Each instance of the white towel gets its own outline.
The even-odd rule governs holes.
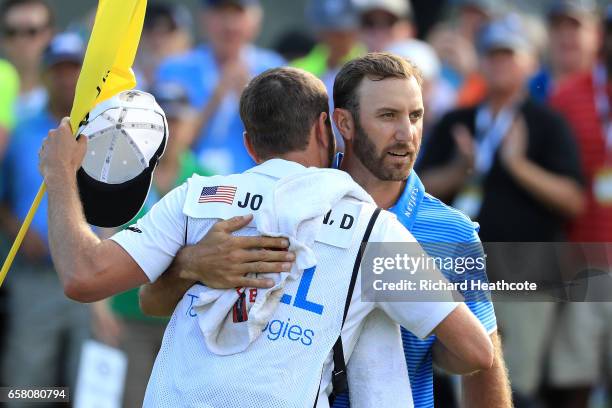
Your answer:
[[[408,408],[414,407],[409,379],[399,325],[394,322],[383,312],[379,309],[375,309],[366,318],[361,332],[347,366],[347,374],[349,387],[350,405],[353,408],[387,407]]]
[[[203,288],[194,306],[207,347],[211,352],[221,355],[234,354],[243,351],[260,335],[276,309],[284,292],[284,288],[287,281],[300,279],[303,271],[316,265],[317,260],[312,247],[325,215],[337,202],[346,197],[351,197],[364,202],[374,203],[370,195],[362,188],[345,172],[332,169],[309,168],[302,172],[279,180],[274,189],[272,200],[266,200],[262,207],[255,215],[255,222],[259,233],[263,235],[288,238],[290,243],[289,250],[296,253],[296,261],[289,273],[261,274],[276,281],[272,289],[258,289],[256,300],[248,311],[248,321],[240,323],[234,323],[232,315],[232,309],[239,296],[236,290],[219,290]]]

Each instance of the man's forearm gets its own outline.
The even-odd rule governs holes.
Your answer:
[[[57,179],[47,179],[48,207],[48,224],[49,244],[55,268],[63,284],[65,293],[69,298],[82,302],[93,302],[137,286],[146,282],[147,278],[132,258],[121,247],[109,240],[101,241],[92,231],[86,221],[79,197],[75,174],[57,175]]]
[[[139,301],[141,310],[146,314],[151,316],[162,317],[170,316],[173,312],[176,306],[187,290],[197,282],[193,280],[180,278],[180,273],[182,269],[182,255],[185,252],[181,250],[169,268],[161,276],[157,281],[149,284],[142,285],[139,292]]]
[[[512,402],[511,391],[502,351],[500,338],[496,332],[491,335],[491,339],[495,349],[495,358],[493,366],[489,369],[480,371],[471,375],[462,376],[462,396],[463,402],[462,406],[466,408],[512,408]]]
[[[464,360],[446,347],[440,341],[436,341],[433,346],[432,349],[433,360],[436,366],[451,374],[461,375],[473,373],[474,369],[472,365],[466,364]]]
[[[86,223],[79,197],[75,174],[57,174],[51,179],[47,180],[48,206],[48,225],[49,243],[54,264],[68,296],[74,292],[75,287],[81,284],[83,274],[90,274],[95,272],[96,265],[91,261],[94,257],[97,248],[101,242],[98,237],[94,234]]]
[[[461,364],[460,368],[451,361],[453,369],[463,372],[471,372],[483,369],[488,369],[492,366],[494,358],[493,346],[483,326],[478,320],[464,304],[460,304],[435,328],[433,333],[437,336],[437,341],[441,343],[447,351],[456,357],[460,358]]]

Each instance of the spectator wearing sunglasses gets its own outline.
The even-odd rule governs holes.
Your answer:
[[[41,83],[41,62],[42,56],[53,35],[54,27],[54,14],[49,4],[43,0],[5,0],[0,7],[1,48],[8,59],[17,69],[20,79],[20,94],[17,100],[15,111],[16,117],[21,118],[29,116],[38,112],[46,105],[47,95]]]
[[[412,21],[412,12],[410,4],[407,0],[355,0],[354,2],[359,12],[360,20],[360,32],[362,41],[367,47],[369,51],[384,51],[393,43],[414,37],[416,33]]]

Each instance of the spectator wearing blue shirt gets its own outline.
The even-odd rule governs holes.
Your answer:
[[[243,134],[244,128],[239,116],[238,105],[240,93],[250,78],[270,68],[284,65],[284,60],[274,52],[259,48],[251,44],[258,34],[262,16],[262,10],[257,0],[203,0],[203,8],[201,18],[201,26],[205,28],[205,35],[208,41],[185,54],[170,58],[161,65],[157,73],[157,80],[164,82],[176,82],[188,89],[191,104],[201,111],[199,119],[195,125],[197,134],[192,147],[200,163],[218,174],[227,174],[241,172],[255,165],[243,145]]]
[[[9,328],[6,333],[7,341],[4,365],[4,378],[14,386],[74,386],[82,342],[89,336],[90,324],[90,310],[87,306],[68,300],[64,295],[62,287],[53,268],[47,240],[47,201],[45,197],[42,201],[7,280],[9,295]],[[84,45],[81,39],[73,34],[61,34],[54,39],[45,54],[43,80],[49,96],[49,102],[46,108],[26,119],[20,118],[11,136],[3,171],[4,203],[2,214],[2,227],[13,238],[17,233],[43,180],[38,171],[38,150],[49,130],[55,127],[61,118],[69,114],[84,52]],[[57,378],[58,367],[65,378]]]

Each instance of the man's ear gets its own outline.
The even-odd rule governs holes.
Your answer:
[[[249,156],[258,164],[262,162],[255,151],[250,140],[246,131],[244,131],[243,134],[243,142]]]
[[[322,112],[319,116],[315,125],[315,136],[319,144],[326,149],[327,149],[330,142],[329,138],[329,134],[328,118],[329,114],[326,112]]]
[[[339,108],[335,108],[333,114],[333,119],[336,127],[345,141],[349,141],[353,139],[355,131],[355,124],[353,116],[348,110]]]

